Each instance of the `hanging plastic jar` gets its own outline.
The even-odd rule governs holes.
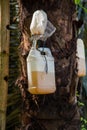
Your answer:
[[[77,71],[78,69],[77,75],[80,77],[82,77],[86,75],[86,66],[85,57],[85,53],[84,44],[82,39],[78,38],[77,41],[77,55],[76,53],[77,57]]]
[[[46,48],[38,48],[38,51],[36,48],[36,41],[34,41],[34,43],[31,49],[27,58],[27,67],[28,81],[28,85],[29,85],[28,89],[30,93],[35,94],[47,94],[54,93],[56,89],[55,80],[55,74],[54,59],[51,53],[50,49]]]

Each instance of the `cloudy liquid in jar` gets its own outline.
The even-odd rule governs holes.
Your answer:
[[[56,89],[55,84],[55,75],[52,73],[51,72],[49,73],[36,71],[32,71],[31,74],[31,79],[33,80],[29,81],[29,88],[28,88],[30,92],[30,93],[35,94],[39,94],[37,93],[42,94],[47,94],[55,92]]]
[[[79,59],[78,60],[78,76],[82,77],[86,75],[86,67],[85,60],[81,58]]]

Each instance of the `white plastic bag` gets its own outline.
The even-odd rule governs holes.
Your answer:
[[[38,10],[34,12],[30,26],[30,30],[32,35],[40,35],[44,34],[47,24],[47,14],[42,10]]]
[[[51,37],[56,30],[55,26],[48,20],[47,19],[47,24],[44,34],[38,35],[33,35],[31,38],[31,40],[39,40],[46,41],[47,39],[47,38]]]

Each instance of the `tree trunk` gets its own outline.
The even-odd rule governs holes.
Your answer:
[[[20,12],[20,19],[21,39],[21,43],[19,48],[21,63],[21,76],[18,80],[18,85],[20,88],[23,100],[22,117],[22,125],[21,130],[46,130],[57,130],[55,129],[62,130],[80,130],[80,118],[79,111],[76,100],[76,93],[78,82],[78,77],[76,74],[77,69],[76,62],[76,39],[75,35],[76,31],[75,24],[74,25],[75,21],[76,14],[74,2],[70,0],[58,0],[46,0],[48,1],[42,0],[19,0]],[[55,60],[55,67],[56,85],[57,89],[55,93],[54,94],[44,95],[34,95],[30,94],[27,90],[28,87],[27,78],[26,58],[28,54],[31,47],[30,36],[30,31],[29,29],[32,17],[33,12],[37,10],[37,9],[41,9],[45,11],[47,14],[48,18],[56,28],[56,31],[53,36],[46,41],[46,47],[49,47],[51,50]],[[41,46],[43,45],[43,41],[39,41]]]
[[[9,0],[0,0],[0,130],[5,130],[6,122],[6,116],[7,102],[8,86],[8,78],[9,68],[8,70],[9,66],[9,32],[6,28],[6,27],[9,23]]]

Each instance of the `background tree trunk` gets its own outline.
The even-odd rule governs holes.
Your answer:
[[[8,74],[9,68],[8,70],[9,66],[9,32],[6,27],[9,23],[9,0],[5,1],[6,0],[1,1],[3,0],[0,0],[0,130],[5,130],[6,122],[6,116],[7,102],[8,86]]]
[[[18,80],[18,86],[20,87],[21,93],[23,99],[22,118],[22,125],[21,130],[37,130],[35,129],[43,130],[47,129],[48,130],[80,130],[80,121],[79,110],[77,106],[76,99],[76,92],[79,78],[77,77],[76,73],[77,69],[76,62],[76,40],[75,33],[76,31],[74,27],[75,25],[75,16],[76,18],[75,10],[75,6],[73,2],[74,1],[68,0],[56,0],[52,0],[48,1],[42,0],[38,1],[34,0],[19,0],[20,12],[20,21],[21,37],[21,41],[19,49],[20,53],[21,67],[21,76]],[[50,48],[55,59],[55,67],[56,73],[55,71],[56,79],[56,85],[57,89],[55,93],[54,94],[44,95],[34,95],[30,94],[27,90],[28,87],[27,78],[26,58],[28,54],[31,47],[30,36],[30,31],[29,29],[32,17],[33,12],[37,10],[38,9],[42,9],[47,13],[48,17],[48,18],[56,28],[57,29],[54,35],[46,41],[46,47]],[[44,45],[42,41],[37,41],[40,43],[40,46]]]

